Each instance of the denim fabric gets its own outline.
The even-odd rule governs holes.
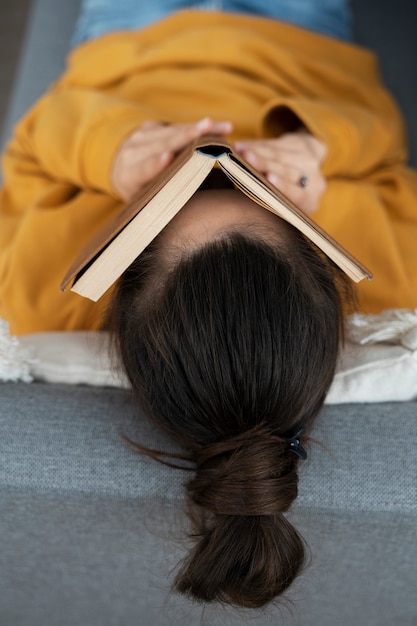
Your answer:
[[[72,41],[73,47],[85,41],[113,31],[140,29],[169,15],[176,11],[183,9],[214,10],[235,13],[257,15],[290,23],[326,35],[345,40],[352,40],[352,30],[349,0],[158,0],[83,0],[79,17]]]

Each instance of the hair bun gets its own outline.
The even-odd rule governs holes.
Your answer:
[[[189,482],[187,487],[192,501],[217,515],[246,516],[268,516],[277,515],[286,512],[297,495],[298,476],[296,470],[297,461],[296,456],[288,453],[288,443],[285,438],[272,434],[265,429],[257,427],[228,440],[211,444],[200,451],[197,460],[196,478]]]
[[[191,500],[201,506],[192,517],[194,526],[193,537],[199,539],[184,561],[175,579],[175,589],[193,598],[207,602],[212,600],[253,608],[263,607],[286,590],[301,570],[305,560],[304,541],[283,513],[287,510],[297,495],[297,468],[298,457],[290,452],[287,440],[258,427],[227,440],[205,446],[197,457],[197,475],[187,486]]]

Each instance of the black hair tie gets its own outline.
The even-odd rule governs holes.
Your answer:
[[[301,437],[305,432],[305,428],[301,428],[294,436],[290,437],[282,436],[282,437],[288,444],[288,450],[296,454],[300,459],[305,460],[307,459],[307,454],[306,450],[302,447],[301,442]]]

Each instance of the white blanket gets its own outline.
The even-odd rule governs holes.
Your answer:
[[[347,320],[347,340],[341,348],[336,375],[326,400],[327,404],[362,402],[406,401],[417,399],[417,311],[397,309],[387,311],[379,315],[352,315]],[[106,333],[90,332],[54,332],[26,335],[18,338],[10,336],[7,323],[0,319],[0,381],[26,381],[39,380],[54,383],[81,384],[100,386],[127,387],[128,383],[116,364],[111,363],[108,350],[109,338]]]

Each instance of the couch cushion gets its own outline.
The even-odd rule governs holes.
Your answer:
[[[183,500],[182,484],[189,476],[189,472],[169,468],[147,457],[135,454],[119,435],[123,433],[149,447],[169,451],[177,449],[168,439],[157,431],[151,423],[136,407],[130,392],[122,389],[79,387],[43,384],[3,383],[1,387],[0,408],[0,483],[2,487],[22,488],[28,492],[61,490],[148,500],[156,498],[172,501]],[[301,474],[300,492],[296,507],[354,510],[417,512],[417,484],[415,480],[415,442],[417,438],[417,402],[360,405],[356,404],[327,406],[317,421],[312,434],[320,443],[311,443],[310,459],[300,466]]]

